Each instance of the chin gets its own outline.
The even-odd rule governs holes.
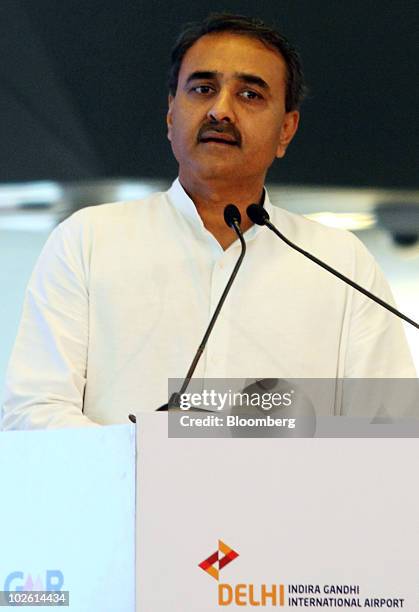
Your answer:
[[[236,161],[225,159],[220,159],[208,158],[204,163],[200,164],[199,173],[202,177],[214,178],[219,176],[221,178],[231,178],[241,174],[242,164],[238,164]]]

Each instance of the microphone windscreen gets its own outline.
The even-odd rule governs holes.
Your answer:
[[[229,204],[225,207],[224,212],[224,218],[225,222],[229,227],[233,227],[233,224],[236,223],[240,226],[241,220],[241,215],[239,209],[233,204]]]
[[[269,222],[269,215],[263,206],[256,204],[252,204],[247,207],[247,212],[246,210],[248,216],[252,222],[258,225],[265,225],[268,220]]]

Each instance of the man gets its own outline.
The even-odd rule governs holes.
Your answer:
[[[88,208],[76,213],[53,232],[41,255],[29,285],[20,329],[9,367],[3,422],[5,428],[41,428],[127,422],[127,413],[155,409],[167,401],[167,378],[183,378],[241,250],[234,232],[223,223],[223,208],[232,201],[240,209],[247,247],[246,257],[194,375],[203,378],[266,378],[411,377],[415,374],[400,322],[395,317],[285,245],[263,227],[253,226],[245,214],[248,204],[260,201],[286,236],[386,300],[392,300],[387,284],[371,256],[353,235],[322,226],[271,206],[264,184],[266,173],[274,159],[283,157],[297,130],[304,84],[298,55],[283,37],[260,22],[236,16],[217,15],[184,32],[173,51],[167,120],[169,140],[179,165],[179,176],[168,192],[153,195],[143,200]]]

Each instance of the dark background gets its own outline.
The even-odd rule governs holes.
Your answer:
[[[311,94],[303,106],[300,129],[284,160],[275,164],[270,172],[270,180],[287,183],[417,188],[419,159],[417,146],[419,89],[417,74],[418,3],[407,0],[350,0],[291,0],[218,2],[117,0],[3,0],[0,19],[0,182],[42,179],[71,180],[104,177],[139,177],[172,178],[177,173],[165,132],[166,78],[170,49],[182,23],[201,18],[211,11],[224,10],[260,17],[278,26],[300,49]]]

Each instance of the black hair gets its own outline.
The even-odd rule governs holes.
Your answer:
[[[307,92],[300,56],[297,51],[283,35],[276,30],[266,25],[262,20],[228,13],[212,13],[204,21],[186,24],[185,28],[180,34],[171,52],[171,64],[169,72],[169,93],[174,96],[177,90],[179,73],[184,56],[190,47],[202,37],[208,34],[224,32],[229,32],[258,39],[269,48],[276,50],[283,58],[286,64],[287,70],[285,109],[288,112],[299,108]]]

